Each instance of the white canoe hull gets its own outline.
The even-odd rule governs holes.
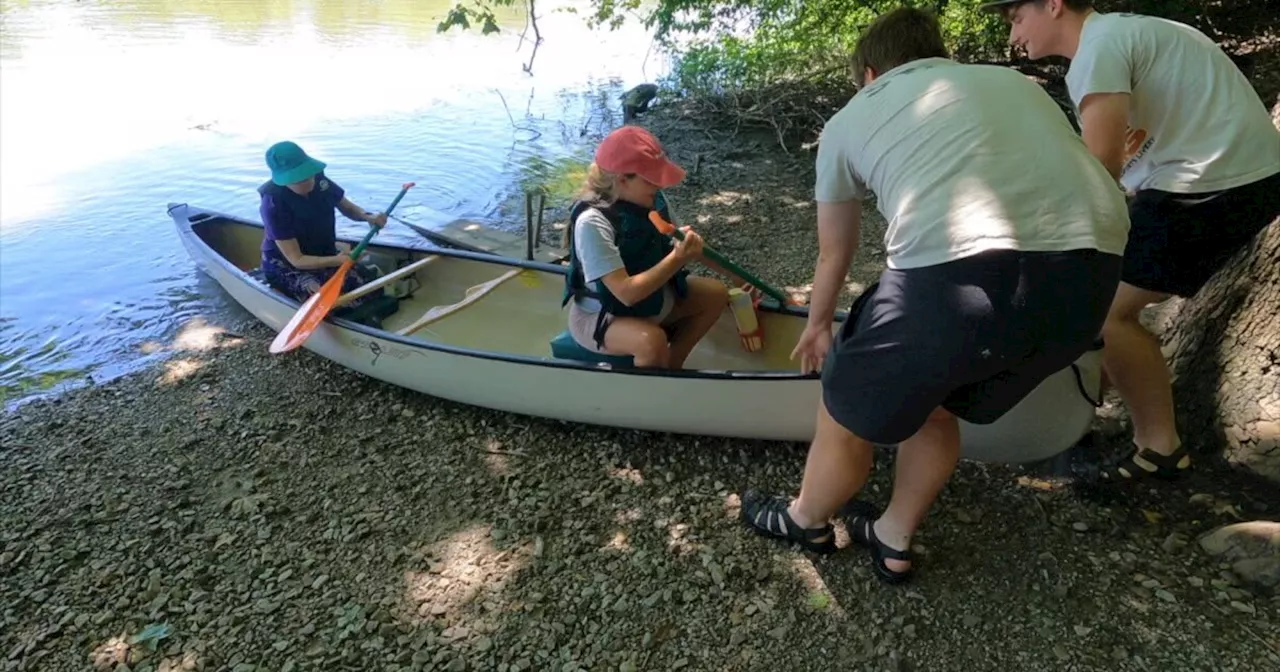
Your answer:
[[[345,320],[326,319],[301,346],[344,367],[394,385],[464,404],[556,420],[649,431],[753,439],[806,442],[812,439],[821,390],[818,378],[744,371],[739,375],[684,375],[587,365],[544,357],[540,358],[470,350],[405,337]],[[1050,378],[995,424],[979,425],[961,422],[963,453],[967,459],[1002,462],[1028,462],[1052,457],[1073,445],[1088,431],[1096,409],[1082,396],[1082,389],[1096,400],[1100,384],[1100,352],[1094,350]],[[200,267],[250,313],[277,332],[294,316],[299,304],[275,292],[222,256],[192,229],[187,216],[202,213],[229,218],[221,214],[184,205],[169,206],[185,248]],[[500,257],[493,264],[518,267],[526,262]],[[730,316],[717,328],[737,334]],[[442,255],[456,254],[450,250],[439,250]]]

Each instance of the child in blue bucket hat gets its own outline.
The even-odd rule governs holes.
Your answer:
[[[326,163],[309,156],[296,142],[284,141],[273,145],[265,152],[265,160],[272,177],[256,189],[260,195],[260,213],[265,229],[261,250],[263,275],[272,287],[302,303],[320,289],[347,257],[352,246],[337,241],[335,209],[352,221],[365,222],[380,228],[386,225],[386,213],[372,215],[345,197],[344,189],[324,174]],[[376,269],[357,263],[346,277],[342,292],[346,292],[377,278]],[[367,303],[382,298],[383,292],[370,293],[346,305],[335,314],[349,315]]]

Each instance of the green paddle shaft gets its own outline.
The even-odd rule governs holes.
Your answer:
[[[379,231],[379,227],[371,225],[369,230],[357,247],[349,253],[349,257],[353,262],[357,260],[374,236]],[[397,196],[386,210],[385,213],[389,216],[410,188],[416,185],[413,181],[403,184],[401,190]]]
[[[702,251],[706,256],[733,273],[745,280],[754,287],[759,289],[765,294],[775,299],[782,305],[790,304],[790,299],[783,294],[727,258],[716,250],[704,244]],[[685,236],[679,228],[673,228],[672,235],[682,242]]]

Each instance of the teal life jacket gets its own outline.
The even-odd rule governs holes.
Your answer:
[[[673,241],[661,233],[648,219],[649,209],[620,199],[608,207],[577,200],[570,209],[568,245],[569,261],[561,307],[576,298],[595,298],[601,303],[594,336],[597,346],[602,346],[606,315],[644,317],[659,315],[663,306],[663,287],[629,307],[616,297],[601,279],[586,284],[577,255],[574,237],[577,218],[588,208],[595,208],[605,215],[615,231],[615,241],[628,275],[637,275],[658,264],[674,246]],[[687,269],[681,268],[664,286],[671,286],[677,297],[687,296]],[[667,221],[671,221],[664,197],[659,193],[656,199],[657,210]]]

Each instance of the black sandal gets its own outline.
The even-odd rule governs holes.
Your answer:
[[[912,575],[915,566],[914,557],[910,550],[902,551],[891,548],[879,540],[875,533],[873,524],[880,516],[879,508],[867,501],[852,500],[843,507],[841,514],[846,524],[847,529],[852,540],[870,551],[874,571],[881,580],[890,584],[898,584],[906,581]],[[885,558],[912,563],[912,567],[904,571],[896,571],[889,569],[885,562]]]
[[[819,554],[829,554],[836,550],[834,527],[829,523],[819,528],[801,528],[786,511],[791,501],[786,497],[770,496],[749,489],[741,495],[740,519],[750,528],[759,535],[796,543],[805,549]]]
[[[1140,449],[1134,446],[1117,461],[1101,466],[1098,476],[1100,481],[1117,482],[1153,477],[1170,481],[1178,479],[1190,468],[1191,458],[1184,444],[1167,457],[1149,449]]]

